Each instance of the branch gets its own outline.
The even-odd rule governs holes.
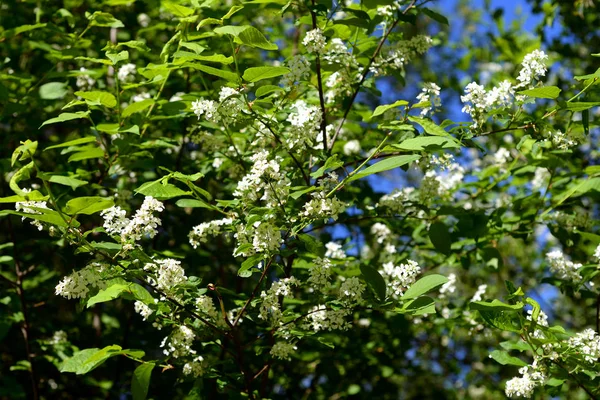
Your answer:
[[[269,261],[264,267],[263,271],[260,277],[258,282],[250,296],[240,311],[237,315],[233,323],[234,328],[235,327],[239,321],[249,304],[253,299],[254,298],[266,275],[273,261],[273,260],[272,256]]]
[[[327,152],[327,139],[326,130],[327,122],[323,87],[322,82],[320,56],[318,52],[316,55],[316,68],[320,107],[322,113],[320,127],[322,134],[323,147],[325,152]],[[312,26],[313,30],[317,29],[317,23],[316,14],[314,10],[315,4],[315,0],[312,0],[312,7],[310,10],[312,22]]]

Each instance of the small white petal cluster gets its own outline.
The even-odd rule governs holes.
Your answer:
[[[102,211],[101,215],[104,219],[103,227],[109,235],[120,234],[122,243],[129,243],[141,240],[143,236],[153,237],[158,233],[157,228],[161,223],[160,219],[153,215],[154,212],[160,212],[164,210],[163,204],[159,201],[150,196],[146,196],[143,203],[131,220],[126,218],[126,212],[117,205]]]
[[[266,150],[262,150],[252,156],[251,159],[254,163],[249,173],[242,178],[238,183],[233,195],[240,198],[249,203],[261,200],[265,201],[267,207],[276,208],[286,203],[289,193],[290,181],[281,169],[280,162],[283,160],[278,156],[269,161],[269,154]]]
[[[49,340],[50,344],[54,344],[55,345],[64,342],[66,342],[68,338],[67,333],[62,330],[57,330],[59,331],[54,332],[53,337]]]
[[[140,301],[136,301],[134,304],[134,310],[143,317],[143,320],[146,321],[150,315],[154,312],[148,305]]]
[[[423,85],[423,89],[416,97],[419,102],[430,102],[430,106],[422,108],[421,115],[425,116],[431,113],[432,114],[441,106],[441,102],[440,93],[441,89],[436,83],[428,82]]]
[[[333,108],[337,106],[335,103],[338,97],[350,96],[353,92],[354,84],[360,81],[361,75],[350,72],[348,68],[343,68],[335,71],[326,79],[325,84],[327,90],[324,95],[325,100],[327,104],[332,104]],[[351,55],[350,62],[356,63],[356,61]]]
[[[16,202],[15,207],[16,211],[25,213],[30,214],[42,214],[42,212],[36,210],[33,208],[48,209],[46,201],[26,201],[22,202]],[[40,220],[31,219],[30,224],[38,228],[39,231],[43,230],[43,226]],[[30,193],[32,189],[23,189],[22,191],[25,193]],[[26,217],[22,217],[22,221],[26,219]]]
[[[125,82],[129,82],[134,80],[135,78],[134,74],[135,75],[137,71],[136,69],[136,65],[131,63],[127,63],[129,64],[125,64],[120,67],[117,74],[119,81]]]
[[[311,193],[312,199],[304,205],[304,209],[301,214],[302,215],[311,219],[320,219],[327,220],[330,218],[336,221],[338,217],[346,208],[346,204],[334,196],[329,198],[328,199],[326,190],[321,192],[315,192]]]
[[[463,180],[464,176],[464,169],[459,163],[452,163],[438,172],[434,169],[429,169],[425,174],[421,184],[419,196],[422,202],[430,202],[434,197],[438,196],[442,197],[449,196]]]
[[[76,86],[81,89],[86,90],[88,90],[94,87],[96,80],[92,78],[89,74],[85,73],[89,70],[85,69],[87,68],[81,67],[78,74],[76,78]]]
[[[294,344],[282,342],[276,342],[273,346],[270,352],[270,356],[283,360],[291,360],[291,354],[293,354],[297,348]]]
[[[142,13],[138,15],[137,20],[140,25],[141,26],[145,28],[146,27],[148,27],[151,21],[151,19],[147,14],[143,13]]]
[[[596,248],[594,253],[593,256],[595,258],[599,260],[600,260],[600,243]]]
[[[171,356],[175,358],[184,357],[190,354],[197,354],[191,347],[195,338],[195,334],[189,327],[182,325],[174,330],[170,336],[164,338],[160,347],[165,347],[163,353],[167,356]]]
[[[531,85],[535,79],[539,79],[540,76],[545,76],[547,69],[545,62],[549,57],[541,50],[534,50],[534,51],[526,55],[522,63],[522,68],[517,78],[520,82],[519,87],[523,87]]]
[[[536,167],[533,180],[531,181],[532,189],[534,191],[546,188],[551,175],[549,171],[546,168]]]
[[[391,19],[396,16],[397,11],[401,9],[401,4],[400,0],[394,0],[392,4],[387,5],[383,6],[377,8],[377,14],[383,17],[388,20]]]
[[[341,302],[347,305],[359,305],[364,302],[363,295],[367,287],[362,283],[360,281],[358,277],[352,277],[347,279],[341,284],[339,292],[339,298]]]
[[[190,375],[194,377],[198,377],[203,375],[205,373],[206,367],[203,356],[199,356],[194,358],[191,362],[184,364],[182,371],[184,375]]]
[[[229,123],[234,122],[238,117],[243,108],[244,103],[240,97],[240,92],[236,89],[225,86],[221,88],[219,95],[219,100],[220,104],[217,110],[222,118]]]
[[[318,28],[312,30],[307,32],[302,42],[306,48],[307,52],[321,54],[324,50],[326,45],[326,41],[322,31]]]
[[[321,110],[317,107],[307,105],[305,101],[301,100],[297,100],[294,104],[295,111],[289,114],[287,120],[291,124],[286,135],[286,144],[289,149],[304,149],[308,146],[312,145],[319,132],[319,129],[322,118]]]
[[[143,92],[132,96],[131,101],[133,103],[140,102],[151,98],[151,96],[149,92]]]
[[[405,290],[409,288],[416,280],[417,275],[421,272],[421,268],[419,267],[418,263],[412,260],[407,260],[406,264],[401,264],[395,267],[394,263],[390,262],[383,264],[382,268],[379,272],[386,281],[388,289],[388,293],[391,293],[391,296],[396,299],[402,296]]]
[[[341,245],[335,242],[327,242],[329,243],[325,244],[326,250],[325,257],[328,258],[338,259],[342,259],[346,258],[346,254],[343,249]]]
[[[106,283],[102,279],[101,273],[106,266],[99,263],[93,263],[78,271],[75,271],[69,275],[63,278],[55,288],[55,294],[62,296],[68,299],[77,298],[85,298],[91,290],[96,288],[103,289],[106,287]]]
[[[577,351],[583,357],[585,361],[593,364],[597,362],[600,357],[600,336],[592,329],[585,329],[585,330],[577,334],[573,337],[569,338],[568,345]]]
[[[583,265],[579,263],[574,263],[571,261],[566,259],[562,251],[557,249],[553,251],[546,254],[546,258],[550,266],[551,272],[556,275],[561,279],[574,281],[578,281],[582,279],[579,270]]]
[[[474,82],[469,83],[465,89],[465,94],[461,96],[461,100],[464,104],[462,111],[470,115],[474,122],[473,129],[484,124],[488,117],[486,114],[494,110],[499,110],[511,107],[514,97],[514,89],[511,83],[505,80],[491,90],[487,92],[484,87]]]
[[[344,319],[352,312],[346,309],[332,310],[328,310],[325,305],[318,305],[313,308],[307,317],[306,328],[314,330],[316,332],[324,330],[346,330],[350,328],[351,324]]]
[[[300,282],[294,277],[282,279],[273,283],[271,287],[266,291],[261,291],[261,300],[259,312],[259,319],[268,320],[270,316],[274,325],[278,323],[283,315],[280,307],[279,296],[289,297],[293,295],[293,287],[299,286]]]
[[[510,151],[508,150],[504,147],[500,147],[495,153],[493,157],[494,157],[494,162],[499,165],[503,165],[507,163],[509,160],[511,156]]]
[[[241,225],[237,225],[237,232],[233,235],[237,240],[238,245],[234,252],[234,256],[239,256],[248,257],[257,253],[263,253],[276,252],[280,247],[283,242],[281,235],[281,229],[271,222],[259,221],[247,226]],[[247,246],[249,244],[252,246]]]
[[[329,280],[332,274],[331,263],[330,259],[324,258],[316,258],[313,262],[313,264],[309,270],[309,277],[307,281],[313,288],[315,290],[320,292],[325,293],[326,289],[329,284]]]
[[[547,135],[549,136],[553,146],[560,150],[568,150],[573,147],[577,146],[577,141],[573,139],[566,134],[559,130],[555,132],[548,132]]]
[[[533,366],[526,366],[519,369],[519,373],[523,376],[513,378],[506,383],[505,392],[507,397],[514,397],[512,396],[529,398],[533,395],[534,389],[542,384],[545,379],[544,373],[536,370],[535,362]],[[530,367],[534,371],[529,372]]]
[[[162,259],[154,260],[153,263],[148,263],[144,266],[144,270],[148,271],[156,276],[156,278],[149,278],[149,281],[158,288],[167,292],[171,292],[175,286],[185,282],[187,278],[184,270],[181,266],[181,261],[168,258],[166,259]]]
[[[196,308],[198,312],[207,316],[214,321],[218,321],[219,315],[213,301],[210,297],[205,295],[201,295],[200,297],[196,298],[195,302],[196,304]]]
[[[129,221],[126,217],[126,211],[118,206],[114,206],[107,209],[101,211],[100,215],[103,217],[104,221],[103,226],[106,232],[110,235],[120,235],[123,230],[129,223]]]
[[[361,150],[360,142],[357,140],[348,140],[344,145],[343,149],[343,153],[348,156],[360,154]]]
[[[451,272],[448,276],[448,281],[444,284],[441,287],[439,291],[440,295],[439,297],[442,298],[446,298],[450,294],[454,293],[456,290],[456,283],[457,279],[456,274],[452,273]]]
[[[287,61],[287,65],[290,70],[290,72],[284,75],[279,83],[286,88],[290,89],[294,87],[295,84],[301,81],[308,79],[310,75],[310,63],[305,56],[300,55],[296,55]]]
[[[377,76],[383,73],[385,69],[390,69],[399,70],[401,69],[416,56],[423,54],[429,50],[433,43],[432,39],[428,36],[422,35],[416,35],[408,40],[397,41],[396,48],[390,51],[387,56],[380,55],[372,64],[369,71],[370,72]]]
[[[548,327],[548,316],[541,310],[540,310],[536,321],[535,321],[537,325],[544,327]],[[532,337],[540,339],[544,339],[544,335],[543,332],[539,329],[535,329],[533,333],[532,332]],[[528,314],[526,318],[529,322],[533,320],[533,309],[529,309],[526,314]]]
[[[218,111],[218,103],[212,100],[199,99],[192,102],[191,107],[192,112],[198,117],[199,120],[202,115],[208,121],[216,124],[221,121],[221,116]]]
[[[412,196],[415,191],[415,187],[405,187],[407,188],[397,189],[392,192],[381,197],[376,207],[388,208],[391,211],[396,214],[403,212],[407,205],[406,203],[412,200]]]
[[[471,299],[471,302],[478,301],[482,301],[482,297],[485,293],[487,289],[487,284],[481,284],[483,285],[479,285],[477,290]]]
[[[388,242],[391,238],[392,233],[388,226],[382,223],[376,222],[378,223],[373,224],[370,230],[370,232],[376,239],[377,243],[381,244],[385,242]]]
[[[225,219],[215,220],[208,222],[202,223],[194,227],[187,237],[189,237],[189,241],[193,248],[196,249],[202,243],[208,242],[208,238],[216,236],[220,234],[223,226],[230,226],[234,221],[230,218],[223,218]]]

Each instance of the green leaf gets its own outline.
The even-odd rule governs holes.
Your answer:
[[[78,214],[83,214],[90,215],[100,211],[114,206],[114,202],[113,199],[94,196],[92,197],[81,197],[70,200],[67,203],[64,210],[66,213],[71,215]]]
[[[129,355],[138,359],[144,356],[144,352],[139,350],[133,350],[127,349],[123,350],[119,345],[111,345],[102,349],[94,348],[82,350],[75,353],[61,364],[60,371],[63,372],[72,372],[79,375],[88,373],[102,364],[109,358],[119,355]]]
[[[386,298],[386,284],[384,279],[378,271],[374,268],[367,265],[361,265],[360,268],[362,274],[365,280],[374,291],[380,301],[384,301]]]
[[[177,207],[188,208],[202,208],[213,209],[214,207],[207,203],[203,201],[196,199],[181,199],[176,202]]]
[[[403,294],[402,298],[403,300],[415,298],[431,291],[439,287],[448,282],[448,278],[442,275],[436,274],[432,274],[423,277],[411,285],[407,291]]]
[[[155,102],[154,99],[147,99],[139,102],[135,102],[129,105],[123,110],[122,115],[123,118],[126,118],[135,113],[141,112],[151,106]]]
[[[290,69],[285,67],[270,67],[257,67],[249,68],[245,70],[243,75],[243,79],[249,82],[256,82],[262,80],[284,75],[290,72]]]
[[[109,13],[96,11],[89,18],[91,26],[108,27],[113,28],[120,28],[124,27],[123,23],[119,20]]]
[[[598,68],[594,73],[585,75],[574,76],[574,79],[579,81],[591,79],[595,79],[600,78],[600,68]]]
[[[449,23],[448,19],[444,16],[428,8],[419,8],[419,10],[432,19],[440,23],[445,25],[449,25]]]
[[[522,360],[516,357],[511,356],[505,351],[495,350],[490,353],[490,357],[502,365],[512,365],[520,367],[527,366],[528,364]]]
[[[122,47],[126,47],[138,50],[144,52],[148,52],[152,50],[144,43],[145,42],[134,40],[130,40],[130,41],[118,43],[116,44],[116,48]]]
[[[555,86],[547,86],[521,91],[517,93],[531,97],[538,98],[554,99],[558,97],[561,91],[561,89]]]
[[[19,146],[13,151],[11,159],[11,166],[13,166],[17,160],[22,161],[29,159],[34,155],[37,150],[38,142],[27,139]]]
[[[387,158],[374,164],[352,176],[346,182],[351,182],[373,174],[390,170],[401,167],[412,162],[422,158],[418,155],[403,155]]]
[[[186,192],[174,185],[161,180],[156,180],[158,181],[146,182],[134,191],[141,194],[147,196],[151,196],[159,200],[164,200],[189,194],[189,192]]]
[[[167,1],[163,1],[162,3],[163,7],[164,7],[175,16],[181,18],[189,17],[190,16],[194,14],[194,9],[183,6],[180,5],[172,2]]]
[[[303,243],[306,249],[311,253],[318,256],[322,255],[323,251],[322,250],[322,246],[321,242],[317,240],[314,236],[307,234],[299,234],[298,237]]]
[[[319,168],[315,171],[310,174],[312,178],[316,179],[320,177],[328,170],[335,170],[344,165],[344,162],[338,159],[338,155],[334,154],[326,160],[326,162]]]
[[[459,148],[462,146],[451,137],[427,136],[421,136],[415,138],[407,139],[398,144],[392,144],[391,146],[398,149],[416,151],[427,150],[427,148],[431,148],[433,150],[440,148],[446,149],[455,148]]]
[[[54,100],[63,98],[68,92],[68,83],[64,82],[51,82],[40,86],[39,91],[39,95],[41,99],[48,100]]]
[[[279,48],[276,44],[269,42],[266,38],[260,31],[253,27],[248,25],[242,26],[229,26],[216,27],[213,31],[221,35],[226,34],[234,35],[234,40],[236,43],[267,50],[276,50]]]
[[[12,210],[0,210],[0,216],[9,215],[16,215],[36,220],[63,227],[69,226],[63,219],[57,211],[46,209],[31,207],[29,207],[33,210],[40,212],[42,214],[34,214],[14,211]],[[75,220],[70,220],[70,226],[79,227],[79,222]]]
[[[235,73],[200,64],[191,64],[190,66],[194,68],[204,72],[224,79],[231,82],[239,82],[239,76]]]
[[[275,91],[283,91],[284,89],[278,86],[272,85],[265,85],[260,87],[256,90],[255,95],[258,98],[263,97],[266,95]]]
[[[436,136],[451,136],[444,129],[433,122],[427,119],[413,116],[408,117],[409,120],[422,126],[425,132],[431,135]]]
[[[129,284],[114,284],[104,289],[100,290],[96,295],[88,299],[87,304],[87,308],[88,308],[98,303],[107,302],[115,299],[120,297],[123,292],[129,290]]]
[[[565,109],[571,111],[582,111],[593,108],[599,106],[600,106],[600,102],[566,102],[560,106],[561,109]]]
[[[121,51],[117,53],[118,52],[110,50],[105,52],[108,59],[109,58],[112,63],[112,65],[117,65],[119,62],[128,60],[129,58],[129,52],[126,50]]]
[[[74,178],[66,176],[57,175],[53,175],[46,179],[50,182],[59,184],[67,186],[69,186],[74,190],[79,187],[82,186],[86,185],[89,183],[87,181],[81,180]]]
[[[434,300],[430,297],[426,296],[422,296],[415,299],[409,302],[402,308],[402,312],[407,312],[413,315],[434,314],[436,313]]]
[[[242,262],[241,267],[238,271],[238,276],[245,278],[251,276],[251,271],[249,270],[259,264],[259,262],[263,260],[264,259],[264,255],[260,254],[256,254],[251,256]]]
[[[519,302],[513,305],[501,302],[500,300],[494,299],[492,302],[482,301],[470,302],[469,306],[471,310],[496,311],[509,311],[516,312],[522,310],[524,306],[523,302]]]
[[[93,142],[94,142],[98,139],[94,136],[87,136],[85,137],[65,142],[47,147],[44,151],[52,149],[66,147],[78,145]]]
[[[84,99],[90,105],[100,105],[111,108],[115,107],[117,105],[117,101],[115,97],[111,94],[107,92],[99,91],[91,91],[87,92],[83,91],[78,91],[74,94]]]
[[[371,117],[371,118],[376,117],[383,114],[387,111],[398,107],[407,105],[408,103],[407,101],[403,100],[399,100],[392,104],[378,106],[374,111]]]
[[[90,111],[77,111],[79,112],[71,113],[62,113],[57,117],[46,120],[40,127],[40,128],[46,125],[78,119],[85,119],[89,117]]]
[[[153,369],[156,365],[153,363],[143,363],[134,370],[131,385],[131,389],[133,400],[145,400],[147,396],[149,387],[151,374]]]
[[[236,6],[232,6],[228,12],[222,17],[222,20],[227,20],[237,12],[243,9],[245,7],[242,5],[234,5]]]
[[[101,148],[97,147],[91,147],[93,148],[86,147],[70,156],[68,162],[80,161],[89,159],[98,158],[103,158],[105,153]]]
[[[429,237],[435,248],[441,253],[446,255],[450,254],[451,250],[452,238],[451,240],[449,229],[444,223],[440,222],[435,222],[430,226],[429,231]]]

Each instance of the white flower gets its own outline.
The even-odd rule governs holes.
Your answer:
[[[534,79],[538,79],[542,76],[545,76],[547,69],[545,62],[549,57],[542,51],[538,50],[533,51],[525,56],[522,64],[522,68],[517,79],[521,82],[517,87],[522,87],[530,85]]]
[[[55,345],[64,342],[66,342],[68,338],[67,333],[62,330],[57,330],[59,331],[54,332],[53,337],[49,340],[50,343]]]
[[[193,248],[195,249],[202,243],[208,242],[208,238],[215,236],[221,233],[222,227],[226,226],[230,226],[234,221],[230,218],[223,218],[225,219],[215,220],[208,222],[202,223],[194,227],[192,231],[189,234],[189,241]]]
[[[88,90],[94,87],[96,81],[88,74],[87,73],[87,69],[83,67],[81,67],[79,71],[80,71],[76,78],[76,86],[81,89],[86,90]]]
[[[123,243],[139,241],[144,236],[154,237],[158,233],[157,228],[161,223],[160,219],[153,215],[154,212],[160,212],[164,210],[163,204],[159,201],[150,196],[146,196],[143,203],[131,220],[127,220],[127,224],[121,229],[120,235]],[[122,218],[122,210],[113,210],[105,214],[105,229],[107,225],[113,232],[123,223]]]
[[[345,319],[352,311],[345,309],[333,310],[329,310],[323,305],[319,305],[314,307],[308,315],[306,325],[307,329],[311,329],[316,332],[324,330],[346,330],[350,328],[350,324]]]
[[[233,235],[237,240],[238,245],[234,252],[234,256],[240,256],[248,257],[256,253],[263,253],[276,252],[280,247],[283,242],[281,235],[281,229],[271,222],[259,221],[247,226],[237,225],[237,232]],[[250,248],[241,248],[247,244],[252,244]]]
[[[593,257],[595,257],[596,259],[600,259],[600,244],[596,247]]]
[[[383,264],[382,268],[379,272],[386,281],[390,296],[396,299],[402,295],[406,289],[410,287],[416,280],[416,277],[421,271],[418,263],[412,260],[407,260],[406,264],[401,264],[397,267],[391,262]]]
[[[286,135],[286,144],[289,149],[303,149],[313,144],[318,134],[322,118],[321,110],[315,106],[309,106],[302,100],[297,100],[292,107],[296,109],[289,114],[287,120],[291,124]]]
[[[131,63],[130,63],[122,65],[119,69],[117,74],[119,81],[127,82],[132,81],[135,79],[135,75],[137,71],[136,69],[136,65]]]
[[[138,15],[137,20],[140,25],[141,26],[145,28],[146,27],[148,27],[151,21],[150,17],[146,14],[144,13],[142,13]]]
[[[329,242],[325,245],[326,249],[325,257],[329,258],[338,259],[342,259],[346,258],[346,254],[343,249],[341,245],[335,242]]]
[[[168,259],[161,259],[155,260],[151,263],[147,263],[144,267],[145,270],[155,274],[156,278],[150,278],[149,281],[155,284],[157,288],[169,292],[176,286],[183,283],[187,280],[184,269],[181,266],[181,262],[177,260],[166,258]]]
[[[207,316],[215,321],[219,321],[219,314],[214,304],[213,300],[209,297],[205,295],[201,295],[200,297],[196,298],[195,303],[196,301],[196,307],[199,312]]]
[[[87,296],[91,289],[97,288],[102,289],[106,287],[106,283],[102,280],[101,273],[105,269],[105,265],[98,263],[93,263],[78,271],[75,271],[68,276],[64,277],[62,281],[55,287],[55,294],[62,296],[68,299],[77,298],[84,298]]]
[[[471,299],[471,302],[480,301],[482,300],[482,297],[485,293],[487,289],[487,284],[481,284],[483,285],[479,285],[477,290]]]
[[[557,149],[562,150],[567,150],[577,145],[577,141],[576,141],[567,135],[568,134],[562,133],[560,130],[555,132],[549,132],[547,133],[550,137],[552,143]]]
[[[496,152],[494,155],[494,160],[496,164],[502,165],[507,163],[507,162],[510,158],[510,152],[504,147],[500,147]]]
[[[383,244],[381,243],[387,242],[392,234],[391,230],[385,224],[377,222],[377,223],[373,224],[370,230],[371,234],[375,236],[377,243]]]
[[[195,115],[199,118],[204,115],[207,120],[214,123],[218,123],[221,121],[221,117],[217,110],[218,104],[211,100],[198,99],[192,102],[191,108]]]
[[[290,72],[284,75],[281,80],[281,85],[288,88],[293,88],[297,82],[305,80],[309,78],[310,74],[310,63],[305,56],[300,55],[296,55],[287,61],[287,65],[290,70]]]
[[[326,43],[325,37],[323,36],[322,32],[318,27],[306,33],[304,38],[302,42],[306,49],[310,53],[318,53],[316,54],[322,53],[325,47]]]
[[[149,92],[145,92],[134,95],[131,99],[132,103],[140,102],[144,100],[152,98]]]
[[[533,180],[531,181],[532,189],[534,191],[546,188],[551,175],[549,171],[546,168],[536,167]]]
[[[292,288],[300,285],[300,281],[293,277],[282,279],[273,283],[271,287],[268,291],[262,291],[260,298],[261,300],[259,315],[259,319],[268,320],[270,316],[274,325],[278,323],[283,315],[280,306],[279,296],[289,297],[292,296],[293,292]]]
[[[440,91],[442,89],[435,83],[427,82],[423,86],[421,93],[417,97],[418,102],[430,102],[430,107],[423,107],[421,113],[422,116],[426,116],[431,110],[432,115],[441,105]]]
[[[346,204],[334,196],[329,198],[325,197],[327,193],[325,191],[321,192],[315,192],[311,193],[312,199],[304,205],[304,211],[300,214],[311,219],[321,219],[326,220],[330,218],[336,220],[339,214],[343,212],[346,208]]]
[[[203,356],[199,356],[194,358],[191,362],[184,364],[182,371],[184,375],[192,375],[193,377],[197,377],[202,376],[205,372],[206,367]]]
[[[442,286],[439,291],[440,293],[440,298],[444,298],[453,293],[456,291],[456,274],[452,273],[448,275],[448,281],[444,284]]]
[[[583,265],[579,263],[574,263],[571,261],[566,259],[564,255],[560,250],[557,249],[545,255],[550,266],[550,270],[561,279],[569,280],[574,281],[578,281],[582,279],[579,270]]]
[[[313,262],[313,264],[309,270],[310,275],[307,282],[312,285],[315,290],[320,291],[324,293],[329,283],[330,278],[332,273],[331,266],[331,261],[326,258],[316,258]]]
[[[363,294],[366,289],[366,286],[360,282],[359,278],[355,277],[352,277],[345,280],[342,284],[340,288],[339,295],[339,299],[344,303],[350,305],[358,305],[363,303]]]
[[[23,202],[16,202],[15,207],[16,211],[18,211],[29,214],[34,214],[38,215],[43,213],[34,209],[35,208],[44,209],[48,209],[46,201],[25,201]],[[32,219],[30,224],[37,227],[40,232],[43,228],[42,223],[38,220]],[[22,191],[25,193],[30,193],[32,189],[23,189]],[[27,218],[23,216],[20,220],[24,220]]]
[[[255,202],[259,200],[264,200],[267,207],[276,208],[286,203],[289,195],[290,182],[281,168],[280,164],[283,160],[278,156],[269,161],[269,154],[266,150],[262,150],[252,156],[251,159],[254,163],[249,173],[238,182],[237,187],[233,194],[236,197],[242,198],[247,203]]]
[[[182,325],[174,330],[171,335],[165,338],[161,343],[161,347],[165,347],[163,353],[167,356],[171,356],[175,358],[184,357],[190,354],[197,354],[191,347],[195,338],[195,334],[189,327]]]
[[[276,342],[273,346],[270,352],[270,355],[276,358],[283,360],[289,360],[291,359],[290,355],[298,348],[296,346],[290,343],[280,342]]]
[[[149,316],[154,312],[149,306],[144,303],[140,301],[136,301],[134,304],[134,308],[136,312],[142,316],[144,321],[146,321]]]
[[[592,364],[597,362],[600,357],[600,336],[592,329],[586,329],[568,340],[568,345],[576,350],[583,357],[585,361]]]
[[[343,153],[348,156],[353,155],[360,154],[361,150],[360,142],[357,140],[351,140],[347,142],[346,142],[343,148]]]

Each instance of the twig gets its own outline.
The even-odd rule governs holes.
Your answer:
[[[233,323],[234,328],[235,327],[239,321],[249,304],[255,296],[265,277],[273,261],[272,257],[267,264],[264,267],[263,271],[259,280],[253,291],[248,299],[240,311],[237,315]]]
[[[327,139],[326,129],[327,123],[326,112],[323,87],[322,83],[322,79],[320,57],[319,52],[316,55],[316,66],[317,80],[321,113],[322,113],[321,118],[320,128],[322,133],[322,138],[324,151],[327,152],[327,146],[328,148]],[[315,4],[315,0],[312,0],[312,7],[310,11],[312,22],[312,26],[313,30],[317,29],[317,23],[316,14],[314,10]]]

